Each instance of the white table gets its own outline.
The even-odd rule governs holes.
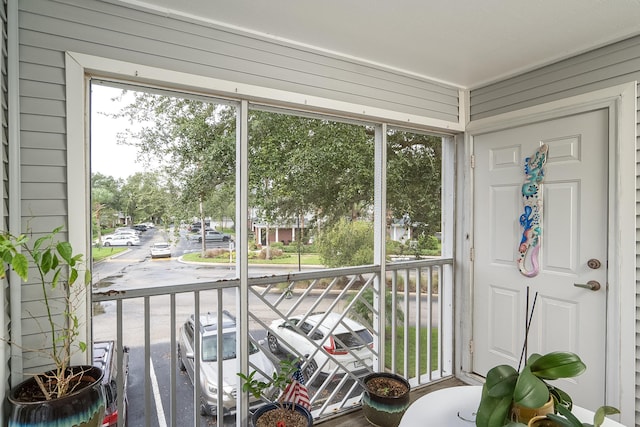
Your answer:
[[[429,425],[444,427],[454,427],[458,426],[465,427],[475,426],[475,415],[480,401],[482,386],[460,386],[436,390],[416,400],[406,411],[398,427],[422,427]],[[574,405],[572,412],[580,421],[593,423],[593,412]],[[623,425],[612,420],[606,418],[601,427],[624,427]]]

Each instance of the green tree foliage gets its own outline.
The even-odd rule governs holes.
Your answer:
[[[442,148],[441,137],[391,130],[388,135],[387,197],[388,208],[393,218],[400,218],[407,217],[414,231],[414,236],[430,236],[441,229],[441,168]]]
[[[337,267],[373,264],[373,226],[371,222],[359,220],[353,221],[343,218],[332,226],[323,230],[323,231],[318,237],[316,246],[323,263],[330,268]]]
[[[294,218],[300,213],[316,213],[330,223],[345,215],[356,218],[362,215],[361,208],[371,205],[373,198],[373,135],[370,129],[363,126],[312,118],[260,111],[252,111],[249,120],[249,145],[250,155],[249,176],[253,205],[260,208],[268,222],[280,218]]]
[[[167,176],[171,177],[172,182],[180,184],[180,192],[172,196],[184,206],[190,206],[193,214],[198,212],[196,206],[201,201],[205,202],[220,189],[229,196],[234,194],[235,182],[235,108],[185,97],[176,97],[140,92],[136,92],[134,101],[113,117],[125,117],[132,123],[140,126],[135,129],[131,129],[119,136],[119,143],[137,146],[139,153],[139,158],[148,163],[160,164]]]
[[[344,218],[370,219],[374,193],[374,130],[370,127],[332,120],[265,111],[251,110],[249,116],[249,189],[250,205],[262,220],[270,224],[293,222],[301,214],[313,214],[318,225],[328,227]],[[148,163],[161,164],[167,182],[172,183],[173,207],[167,208],[173,218],[182,219],[200,216],[199,206],[201,201],[205,211],[202,215],[223,218],[235,210],[235,169],[236,107],[208,102],[201,99],[136,92],[134,101],[113,117],[125,117],[136,127],[120,136],[119,142],[137,146],[140,158]],[[414,237],[427,236],[440,229],[441,139],[436,137],[390,129],[388,133],[387,158],[387,200],[390,218],[407,218]],[[129,192],[121,203],[127,210],[137,212],[141,209]]]
[[[146,173],[136,173],[127,179],[126,183],[123,185],[121,193],[125,213],[130,216],[133,222],[139,222],[166,217],[167,206],[171,204],[171,195],[160,180],[158,174],[151,172]]]

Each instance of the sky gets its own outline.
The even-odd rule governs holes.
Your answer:
[[[99,172],[107,176],[124,179],[136,173],[144,170],[142,164],[136,162],[137,148],[125,145],[117,144],[117,134],[130,126],[126,119],[114,119],[99,113],[114,113],[120,110],[121,104],[110,99],[121,94],[122,89],[115,88],[99,85],[92,85],[91,103],[92,107],[91,118],[91,173]]]

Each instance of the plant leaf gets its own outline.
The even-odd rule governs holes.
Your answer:
[[[502,427],[505,423],[511,407],[512,401],[511,396],[495,397],[489,396],[486,384],[483,387],[481,400],[476,417],[476,427]]]
[[[68,242],[59,242],[56,246],[56,248],[61,257],[65,260],[68,264],[73,265],[71,260],[72,254],[72,247],[70,243]]]
[[[16,253],[11,260],[11,265],[14,271],[25,281],[28,279],[28,262],[26,257],[21,253]]]
[[[580,420],[579,421],[572,412],[567,408],[561,405],[556,407],[557,412],[564,416],[566,420],[563,425],[574,427],[583,427],[583,425]],[[558,418],[562,420],[564,418],[554,415],[554,421]],[[549,417],[550,414],[546,416]]]
[[[487,392],[490,397],[501,397],[509,395],[509,396],[513,395],[514,390],[518,376],[518,372],[511,366],[507,365],[500,365],[493,368],[487,373],[486,380]]]
[[[546,417],[558,424],[558,425],[568,427],[576,427],[578,426],[583,427],[582,424],[574,424],[566,418],[559,416],[555,414],[547,414]]]
[[[611,415],[620,413],[620,412],[617,408],[610,406],[601,406],[596,412],[594,416],[594,427],[599,427],[604,421],[606,415]]]
[[[538,377],[549,380],[554,380],[560,378],[568,378],[577,376],[581,374],[586,370],[586,366],[576,354],[568,352],[552,352],[545,355],[541,356],[536,360],[529,364],[532,373]]]
[[[531,408],[535,408],[543,406],[549,399],[549,392],[546,384],[542,380],[532,373],[530,368],[527,364],[520,374],[517,381],[513,395],[514,402],[523,406]]]

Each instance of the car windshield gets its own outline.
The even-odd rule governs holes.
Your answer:
[[[208,335],[203,338],[202,347],[202,360],[206,362],[213,362],[217,361],[217,335]],[[223,334],[223,352],[222,350],[223,360],[234,359],[236,356],[236,332],[228,332]],[[249,355],[258,352],[258,348],[249,340]]]
[[[168,244],[154,244],[153,248],[154,247],[156,249],[163,249],[168,248]]]
[[[354,332],[354,334],[348,333],[337,334],[336,337],[337,339],[335,343],[337,349],[341,349],[348,348],[352,349],[362,347],[369,344],[373,342],[373,338],[370,332],[366,329],[362,329]]]

